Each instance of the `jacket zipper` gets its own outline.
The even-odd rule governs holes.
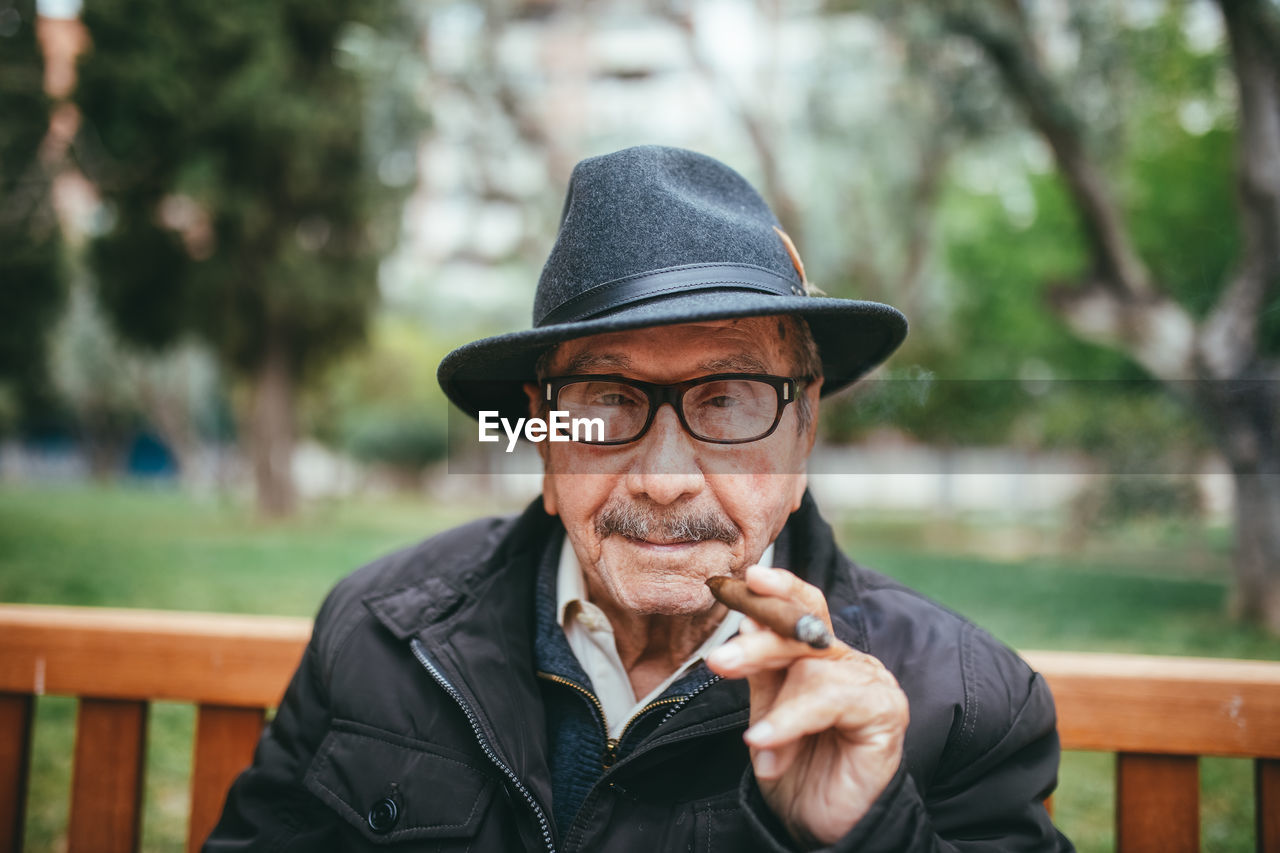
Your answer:
[[[625,723],[623,728],[620,732],[616,742],[620,742],[625,736],[629,728],[638,718],[654,708],[665,705],[679,705],[684,703],[688,697],[682,696],[656,700],[642,708],[638,711]]]
[[[555,683],[569,687],[584,696],[595,708],[606,737],[606,749],[602,761],[603,767],[607,769],[616,759],[616,753],[619,740],[608,736],[609,728],[606,715],[602,704],[593,693],[570,679],[542,671],[538,671],[536,676]]]
[[[581,694],[595,707],[606,735],[606,751],[602,761],[603,767],[607,773],[617,759],[617,750],[629,727],[640,717],[652,709],[664,705],[672,705],[659,725],[665,722],[688,701],[722,677],[716,676],[705,682],[688,695],[656,700],[643,707],[630,717],[624,725],[617,738],[608,737],[609,728],[602,703],[592,692],[581,685],[569,679],[543,671],[539,671],[535,674],[541,678],[570,688]],[[580,815],[597,796],[597,789],[593,787],[581,806]],[[572,839],[574,826],[578,823],[576,817],[568,831],[568,838]]]
[[[606,735],[606,749],[602,764],[606,770],[617,761],[617,750],[631,725],[640,717],[656,707],[667,705],[675,705],[663,718],[663,723],[687,701],[720,678],[716,676],[699,687],[689,695],[656,700],[641,708],[628,719],[616,738],[609,736],[609,727],[602,703],[593,693],[570,679],[542,671],[536,674],[546,680],[572,688],[588,699],[595,706]]]
[[[484,754],[507,778],[521,795],[532,810],[538,822],[547,853],[556,853],[550,826],[550,822],[543,809],[512,769],[500,758],[489,742],[480,725],[478,717],[462,696],[428,658],[419,640],[415,639],[409,644],[415,657],[437,683],[458,705],[467,719]]]
[[[722,679],[721,675],[713,675],[712,677],[687,694],[681,697],[673,697],[673,699],[664,701],[676,703],[665,714],[659,725],[663,724],[673,716],[685,704],[704,691]]]

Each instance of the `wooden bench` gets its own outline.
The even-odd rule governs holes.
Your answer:
[[[278,702],[309,635],[308,619],[0,604],[0,849],[21,850],[34,697],[45,694],[79,696],[68,835],[68,853],[134,851],[139,843],[146,720],[151,700],[193,702],[198,707],[191,779],[188,849],[195,851],[219,815],[227,787],[251,757],[267,710]],[[1025,657],[1048,678],[1056,698],[1064,749],[1117,752],[1117,848],[1121,851],[1196,851],[1200,845],[1198,755],[1254,758],[1258,850],[1280,853],[1280,663],[1057,652],[1025,652]]]

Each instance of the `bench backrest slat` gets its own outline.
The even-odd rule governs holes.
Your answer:
[[[1116,796],[1117,812],[1117,853],[1134,853],[1138,851],[1160,851],[1164,853],[1196,853],[1200,843],[1198,759],[1193,756],[1122,753],[1117,756]]]
[[[235,777],[250,763],[264,726],[265,716],[263,709],[200,705],[197,714],[191,784],[191,802],[187,848],[190,853],[196,853],[220,816],[227,791]]]
[[[1257,847],[1259,853],[1280,851],[1280,760],[1270,759],[1257,759],[1255,763],[1255,820]]]
[[[148,707],[146,702],[110,699],[81,698],[78,711],[68,837],[68,853],[135,853],[140,841]]]
[[[19,851],[22,847],[27,784],[30,756],[34,703],[32,695],[0,693],[0,849]]]

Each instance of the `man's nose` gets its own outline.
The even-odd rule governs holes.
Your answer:
[[[698,441],[685,431],[673,407],[669,404],[662,404],[659,408],[648,431],[638,442],[637,453],[627,475],[626,487],[634,495],[644,495],[660,505],[670,504],[683,497],[695,495],[702,490],[705,480],[697,458]]]

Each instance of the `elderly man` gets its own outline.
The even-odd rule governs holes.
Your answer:
[[[1052,701],[1044,682],[1015,655],[962,618],[843,557],[805,488],[820,396],[848,385],[889,355],[906,333],[905,319],[889,306],[811,296],[797,252],[755,190],[724,164],[684,150],[644,146],[585,161],[573,172],[558,239],[537,288],[534,329],[475,342],[448,355],[439,371],[445,392],[466,412],[516,418],[563,412],[598,425],[578,440],[539,443],[545,471],[542,498],[518,518],[478,521],[370,565],[341,583],[325,602],[300,668],[249,769],[238,779],[206,850],[665,851],[841,850],[1070,850],[1042,806],[1055,784],[1059,750]],[[835,638],[821,650],[731,611],[713,597],[705,581],[718,575],[744,579],[752,593],[818,617]]]

